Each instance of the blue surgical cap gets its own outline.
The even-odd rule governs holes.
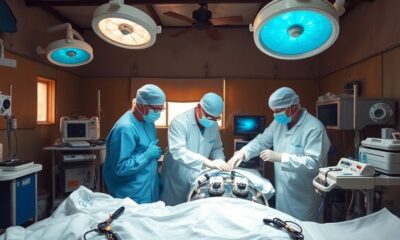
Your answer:
[[[268,102],[269,107],[273,110],[278,109],[287,108],[293,105],[298,104],[299,104],[299,97],[295,92],[293,89],[286,87],[282,87],[278,89],[273,93],[271,95]]]
[[[164,93],[158,86],[151,84],[146,84],[137,90],[136,97],[136,103],[140,104],[151,105],[164,105],[166,100],[165,94]]]
[[[222,98],[218,95],[214,93],[208,93],[204,95],[200,101],[200,104],[202,107],[209,115],[217,117],[222,113],[223,109],[223,102]]]

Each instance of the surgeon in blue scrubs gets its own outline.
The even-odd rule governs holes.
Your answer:
[[[115,124],[109,134],[106,140],[106,157],[103,169],[103,174],[105,182],[109,192],[113,197],[120,198],[129,197],[138,203],[149,203],[159,201],[159,184],[157,168],[157,161],[161,155],[161,149],[158,145],[158,140],[154,123],[159,117],[164,108],[166,98],[164,93],[158,86],[151,84],[147,84],[137,90],[136,98],[132,102],[132,108],[125,113]]]
[[[241,163],[259,155],[262,160],[274,163],[276,198],[276,209],[285,212],[298,219],[304,221],[320,220],[322,211],[319,211],[322,200],[315,192],[313,184],[313,179],[318,175],[319,169],[326,166],[328,152],[331,144],[323,124],[305,109],[301,107],[299,97],[292,88],[283,87],[276,90],[269,98],[268,104],[273,113],[274,120],[264,132],[260,134],[237,152],[234,155],[228,162],[232,169]]]

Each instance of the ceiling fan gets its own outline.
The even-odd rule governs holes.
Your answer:
[[[175,37],[183,34],[193,29],[206,30],[208,34],[213,40],[218,40],[223,38],[214,26],[228,25],[243,22],[243,16],[234,16],[224,17],[212,18],[212,11],[208,10],[207,3],[200,3],[200,8],[192,12],[192,18],[183,15],[172,11],[165,12],[164,15],[177,19],[187,22],[191,23],[193,28],[187,28],[181,31],[174,34],[170,35],[171,37]]]

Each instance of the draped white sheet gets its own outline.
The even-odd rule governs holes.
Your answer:
[[[265,225],[261,219],[278,217],[284,220],[290,220],[299,223],[302,227],[306,240],[343,239],[379,239],[390,240],[399,239],[400,233],[400,219],[393,215],[385,209],[371,215],[354,220],[341,223],[335,223],[321,224],[309,222],[301,222],[286,214],[265,206],[241,199],[217,197],[185,203],[174,207],[167,207],[161,202],[139,205],[129,199],[115,199],[106,194],[93,192],[81,186],[69,196],[50,217],[32,225],[26,228],[18,227],[9,227],[0,239],[83,239],[84,233],[106,219],[112,213],[121,206],[125,206],[125,212],[112,223],[113,230],[118,233],[121,239],[141,240],[168,239],[174,240],[185,239],[241,239],[251,240],[264,239],[290,239],[286,233]],[[88,239],[105,239],[105,235],[88,234]]]

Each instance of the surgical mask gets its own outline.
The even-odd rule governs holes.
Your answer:
[[[300,104],[296,105],[298,106],[296,112],[291,115],[290,117],[286,115],[286,109],[283,111],[276,113],[273,114],[275,120],[279,123],[283,125],[284,125],[288,124],[292,122],[292,117],[297,114],[297,113],[300,109],[301,108]]]
[[[213,126],[214,122],[213,120],[208,119],[204,116],[201,116],[203,117],[199,119],[199,122],[203,127],[208,128],[212,126]]]
[[[284,111],[283,111],[276,113],[273,114],[274,119],[280,124],[285,125],[291,122],[292,120],[292,118],[287,116],[286,113],[285,109]]]
[[[154,122],[160,118],[161,112],[159,111],[155,112],[153,109],[149,109],[149,111],[147,115],[143,115],[143,119],[147,122],[152,123],[150,122]]]

